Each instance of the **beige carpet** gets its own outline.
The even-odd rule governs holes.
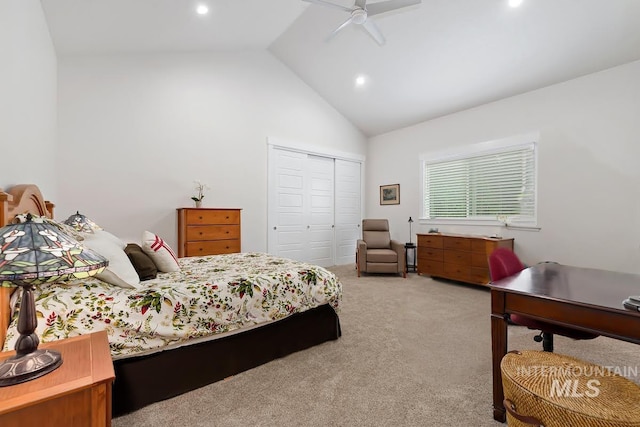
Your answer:
[[[344,287],[344,297],[340,315],[343,335],[340,339],[283,358],[227,379],[113,420],[113,427],[145,426],[494,426],[504,425],[492,420],[490,318],[490,297],[488,289],[437,281],[411,273],[407,279],[393,276],[369,276],[357,278],[352,265],[331,268],[340,278]],[[637,367],[640,363],[638,346],[602,337],[589,341],[576,341],[556,336],[555,351],[607,366]],[[541,345],[532,341],[534,332],[521,327],[509,327],[509,349],[541,349]]]

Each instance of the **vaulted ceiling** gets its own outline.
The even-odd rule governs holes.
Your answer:
[[[359,26],[351,24],[326,43],[325,38],[350,15],[344,11],[296,0],[41,0],[58,55],[268,49],[303,80],[368,136],[382,134],[402,127],[518,94],[640,59],[640,0],[524,0],[518,8],[509,7],[507,0],[422,0],[422,4],[368,18],[375,21],[387,41],[381,47]],[[207,4],[210,10],[207,15],[196,15],[197,4]],[[353,7],[354,0],[331,0],[346,7]],[[361,75],[364,83],[356,87],[355,78]]]

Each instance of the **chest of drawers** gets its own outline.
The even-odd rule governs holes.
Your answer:
[[[178,256],[183,257],[235,253],[241,251],[241,209],[203,208],[177,208],[178,218]]]
[[[417,273],[474,284],[484,285],[490,282],[488,263],[488,257],[495,248],[502,247],[513,249],[513,239],[493,238],[480,236],[428,233],[430,234],[418,234],[417,265]]]

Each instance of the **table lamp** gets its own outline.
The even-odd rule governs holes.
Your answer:
[[[101,228],[94,222],[92,220],[81,214],[77,210],[76,214],[71,215],[63,222],[68,225],[69,225],[79,232],[94,233],[94,230],[101,230]]]
[[[0,386],[7,386],[24,382],[40,377],[54,370],[62,364],[62,357],[58,351],[38,349],[39,339],[35,332],[37,321],[34,297],[32,291],[32,286],[74,278],[84,278],[101,272],[108,264],[108,260],[96,253],[81,246],[77,241],[66,235],[52,223],[39,219],[35,219],[29,214],[24,222],[10,225],[0,228],[0,286],[20,286],[22,290],[17,329],[20,334],[15,346],[16,354],[0,364]]]
[[[410,232],[409,235],[410,239],[409,240],[409,244],[412,244],[412,223],[415,221],[413,221],[411,216],[410,216],[408,221],[409,225]]]

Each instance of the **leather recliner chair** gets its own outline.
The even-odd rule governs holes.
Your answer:
[[[398,241],[392,240],[390,236],[388,219],[362,219],[362,239],[357,240],[357,262],[358,278],[362,272],[371,273],[401,273],[406,279],[405,250],[404,244]]]

